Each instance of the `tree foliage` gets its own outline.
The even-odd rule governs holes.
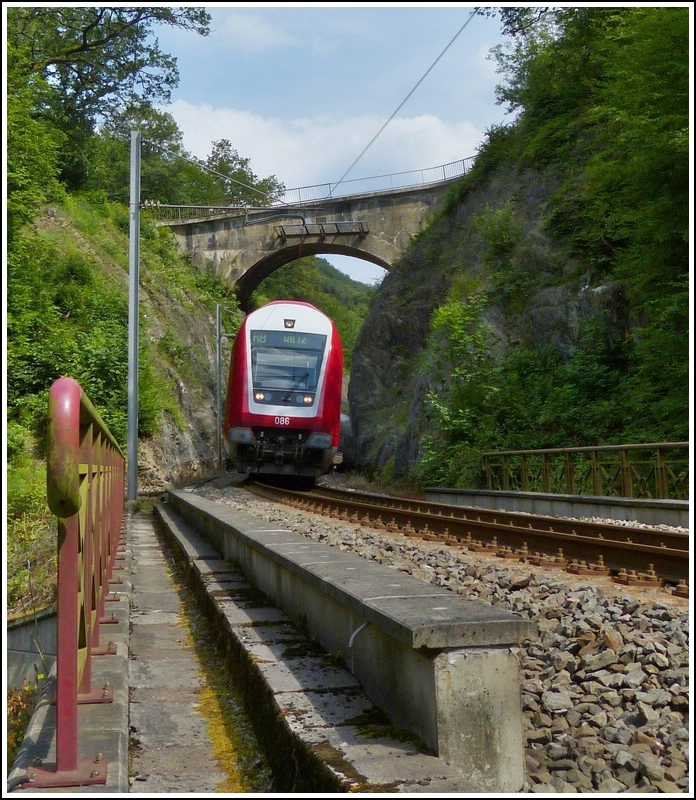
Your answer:
[[[133,130],[141,133],[140,192],[142,200],[172,204],[198,204],[209,203],[221,194],[220,181],[187,153],[183,146],[183,136],[174,119],[169,113],[158,110],[146,104],[130,105],[105,122],[97,133],[91,137],[87,146],[88,168],[83,189],[87,191],[103,193],[108,200],[129,203],[130,185],[131,136]]]
[[[485,292],[473,293],[460,298],[455,288],[446,302],[434,312],[428,344],[429,362],[428,369],[433,384],[426,396],[426,413],[430,422],[430,433],[425,437],[423,458],[420,468],[420,477],[422,481],[455,485],[469,477],[473,463],[478,461],[477,448],[489,437],[490,417],[489,405],[496,390],[492,383],[492,362],[489,355],[490,336],[482,314],[488,300]]]
[[[463,391],[461,364],[471,364],[473,328],[467,328],[461,298],[452,297],[436,312],[430,352],[450,366],[452,378],[431,394],[428,409],[436,424],[425,440],[422,474],[429,480],[477,483],[477,453],[487,450],[689,440],[689,294],[689,11],[685,8],[630,7],[479,9],[480,13],[498,15],[510,40],[494,54],[504,81],[498,88],[498,100],[518,116],[512,125],[492,130],[476,164],[481,173],[511,161],[552,174],[560,187],[548,204],[545,232],[564,246],[586,272],[587,285],[610,282],[624,286],[630,315],[626,325],[598,317],[585,320],[570,353],[549,346],[533,349],[523,343],[509,346],[494,366],[485,362],[474,368],[478,392]],[[525,249],[525,235],[516,220],[514,202],[487,209],[475,220],[490,273],[491,299],[506,311],[530,299],[540,278],[552,283],[558,277],[551,263],[536,264]],[[466,300],[467,315],[477,307]]]
[[[225,205],[258,206],[270,205],[282,192],[285,188],[273,175],[261,180],[251,170],[250,159],[241,157],[237,151],[227,139],[212,142],[212,149],[204,164],[217,178],[221,193],[218,202]]]
[[[69,375],[77,380],[100,412],[106,424],[123,446],[126,440],[126,421],[128,371],[127,356],[128,307],[125,289],[111,286],[101,273],[98,266],[76,250],[65,251],[59,246],[51,247],[43,237],[28,236],[8,255],[7,348],[7,412],[9,420],[43,439],[48,393],[51,383],[63,375]],[[142,414],[139,419],[141,434],[146,435],[157,430],[159,419],[157,412]],[[141,353],[143,371],[150,369],[150,354],[144,346]],[[148,383],[143,379],[143,408],[148,409]]]
[[[6,177],[8,240],[12,242],[17,231],[36,214],[42,205],[62,197],[64,190],[58,179],[59,167],[59,151],[64,140],[63,135],[48,123],[33,118],[31,112],[36,102],[36,94],[31,87],[26,87],[7,97],[7,120],[8,142],[6,157]]]
[[[161,51],[157,39],[152,33],[154,25],[165,24],[208,35],[210,15],[202,8],[149,7],[49,6],[39,7],[26,6],[10,7],[7,11],[7,40],[10,53],[8,87],[10,92],[20,92],[28,86],[36,87],[37,96],[32,111],[32,116],[49,124],[63,135],[60,157],[61,178],[71,188],[80,187],[85,179],[87,165],[85,147],[99,122],[108,119],[125,107],[138,102],[167,103],[179,79],[175,58]]]

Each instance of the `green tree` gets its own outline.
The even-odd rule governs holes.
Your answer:
[[[601,46],[604,79],[595,93],[593,106],[588,112],[588,121],[592,126],[596,146],[587,164],[586,180],[581,189],[579,200],[585,207],[585,225],[596,230],[601,224],[601,234],[607,241],[622,244],[614,247],[614,270],[617,277],[630,279],[635,300],[642,305],[686,285],[689,254],[688,250],[690,173],[688,168],[690,111],[689,92],[689,30],[687,9],[655,8],[637,8],[615,17],[612,25],[604,29]]]
[[[230,205],[268,206],[286,188],[273,175],[261,180],[251,170],[249,158],[242,158],[227,139],[212,142],[212,149],[205,162],[205,166],[214,173],[218,181],[220,196],[218,202]]]
[[[178,84],[178,72],[175,58],[162,52],[157,39],[152,33],[154,25],[165,24],[208,35],[210,15],[203,8],[149,7],[49,6],[38,7],[24,6],[7,8],[7,40],[10,53],[8,87],[11,92],[34,83],[41,87],[41,100],[33,105],[33,118],[47,121],[64,134],[61,156],[61,177],[69,187],[80,187],[85,179],[87,165],[85,147],[97,124],[137,99],[151,104],[169,102],[172,89]]]
[[[616,277],[633,279],[643,300],[674,287],[674,277],[683,277],[688,263],[689,11],[685,8],[584,8],[549,9],[545,14],[532,16],[531,10],[509,10],[508,30],[517,31],[512,44],[496,49],[499,69],[506,79],[497,89],[499,101],[519,113],[520,140],[525,142],[520,156],[536,165],[552,165],[564,180],[554,202],[552,217],[556,231],[572,238],[577,250],[605,274],[614,271]]]
[[[129,199],[131,132],[137,130],[141,135],[140,186],[142,199],[170,204],[196,204],[209,202],[220,193],[219,180],[188,154],[183,146],[183,136],[171,114],[157,110],[146,103],[129,106],[106,121],[98,133],[90,140],[87,151],[89,166],[84,186],[86,190],[103,192],[109,200],[127,203]]]

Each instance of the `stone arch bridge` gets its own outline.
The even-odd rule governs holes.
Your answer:
[[[242,308],[247,309],[251,295],[261,281],[281,266],[305,256],[336,254],[364,259],[388,270],[405,251],[412,237],[421,231],[442,201],[451,185],[472,167],[473,157],[458,162],[415,172],[347,182],[342,188],[348,187],[355,193],[330,196],[338,188],[328,184],[285,191],[281,200],[268,207],[245,207],[167,206],[145,202],[144,207],[155,216],[156,224],[170,228],[181,251],[189,256],[198,268],[211,271],[219,278],[233,286]],[[410,180],[410,185],[393,187],[395,181],[403,183]],[[421,183],[414,183],[413,175],[420,176]],[[381,183],[385,188],[374,188]]]

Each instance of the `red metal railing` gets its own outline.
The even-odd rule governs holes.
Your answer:
[[[49,397],[47,449],[47,496],[49,508],[58,518],[58,578],[56,680],[56,767],[29,768],[28,773],[32,788],[102,784],[106,782],[106,762],[98,757],[91,761],[78,762],[78,703],[111,701],[114,693],[107,687],[93,691],[91,684],[91,656],[113,651],[99,646],[100,621],[104,621],[104,606],[121,533],[125,495],[123,453],[76,380],[64,377],[53,382]]]

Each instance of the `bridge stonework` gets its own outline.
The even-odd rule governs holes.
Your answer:
[[[233,287],[243,308],[247,308],[251,294],[263,280],[280,267],[299,258],[312,255],[334,254],[361,258],[389,270],[405,251],[412,237],[421,231],[437,209],[449,189],[459,178],[434,184],[306,202],[298,204],[241,210],[236,208],[226,212],[216,208],[206,215],[184,220],[159,220],[156,224],[170,228],[181,252],[188,255],[197,268],[209,271]]]

